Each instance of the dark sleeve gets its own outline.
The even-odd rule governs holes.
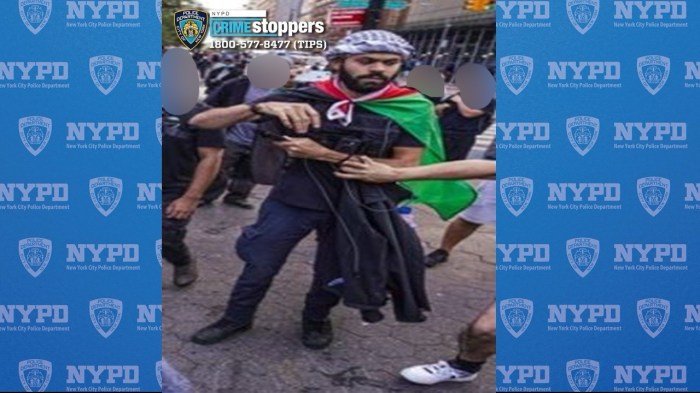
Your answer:
[[[394,147],[425,147],[425,145],[420,141],[408,132],[399,127],[400,133],[399,137]]]
[[[495,99],[492,99],[487,106],[482,109],[482,110],[485,114],[492,115],[495,111],[496,106],[496,102]]]
[[[213,107],[223,107],[237,105],[243,103],[245,98],[246,93],[250,84],[247,78],[240,78],[235,80],[227,81],[218,87],[205,99],[205,103]]]
[[[214,130],[196,129],[194,130],[196,137],[196,144],[198,148],[202,147],[219,148],[225,148],[224,138],[224,134],[222,130]]]
[[[251,102],[250,105],[254,105],[258,103],[267,102],[303,102],[299,97],[284,90],[279,89],[265,96]]]

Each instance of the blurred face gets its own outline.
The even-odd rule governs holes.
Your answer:
[[[350,90],[358,93],[367,94],[382,89],[398,76],[401,66],[401,56],[394,54],[371,53],[351,56],[347,58],[341,63],[337,63],[339,77],[344,86]]]

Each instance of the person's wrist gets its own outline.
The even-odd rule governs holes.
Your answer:
[[[256,104],[252,104],[249,106],[252,113],[260,116],[265,115],[264,111],[263,113],[260,106],[263,104],[261,103],[254,103]]]

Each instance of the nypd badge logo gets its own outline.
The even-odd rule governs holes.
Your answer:
[[[19,362],[19,375],[21,383],[26,392],[44,392],[48,386],[50,382],[52,374],[52,363],[49,361],[41,359],[28,359]]]
[[[660,177],[645,177],[637,180],[637,192],[639,200],[645,210],[652,216],[656,216],[665,206],[668,200],[670,193],[670,180]]]
[[[162,146],[162,118],[160,117],[158,118],[157,118],[155,122],[155,126],[156,136],[158,140],[160,145]]]
[[[106,95],[110,94],[112,92],[119,82],[122,74],[123,62],[120,57],[109,55],[102,55],[98,56],[92,57],[89,60],[89,66],[91,78],[99,91]]]
[[[509,299],[505,299],[500,302],[500,314],[501,320],[507,330],[513,337],[518,338],[526,331],[531,322],[533,314],[533,302],[530,300],[522,298],[513,298]]]
[[[206,12],[195,10],[184,10],[175,12],[174,19],[176,33],[179,39],[187,48],[191,50],[198,46],[205,37],[208,25],[209,16]]]
[[[596,21],[598,16],[600,7],[599,0],[567,0],[566,7],[568,16],[570,21],[576,30],[581,34],[585,34],[592,28]]]
[[[598,138],[600,127],[600,121],[596,118],[588,116],[578,116],[567,119],[566,124],[566,128],[569,142],[579,155],[585,156],[594,146]]]
[[[655,338],[663,331],[670,317],[670,301],[658,298],[648,298],[637,301],[637,314],[639,322],[644,330],[650,337]]]
[[[120,323],[122,316],[122,303],[120,300],[108,298],[99,298],[90,301],[89,305],[90,311],[90,318],[97,332],[105,338],[108,338],[116,330]]]
[[[36,279],[46,268],[50,260],[52,252],[52,244],[51,240],[40,238],[27,238],[19,241],[18,246],[20,259],[26,271]]]
[[[155,371],[157,380],[162,390],[162,361],[157,361],[155,367]]]
[[[533,183],[532,179],[521,177],[509,177],[501,179],[500,184],[500,194],[503,202],[509,211],[516,217],[520,215],[528,206],[531,200],[533,192]]]
[[[529,57],[520,55],[513,55],[502,57],[500,61],[500,70],[502,79],[511,92],[518,96],[527,86],[532,77],[534,67],[533,59]]]
[[[650,94],[655,95],[663,88],[670,74],[670,59],[667,57],[656,55],[650,55],[637,58],[637,68],[638,76],[643,86]]]
[[[162,24],[162,0],[156,0],[155,5],[156,9],[156,13],[160,23]]]
[[[582,278],[589,274],[595,266],[598,258],[600,245],[598,240],[590,238],[575,238],[573,239],[567,240],[566,245],[568,259],[571,266],[578,275]]]
[[[44,150],[48,143],[51,135],[52,125],[52,121],[50,118],[38,116],[31,116],[29,117],[24,117],[19,119],[19,132],[20,138],[24,146],[32,155],[36,156]]]
[[[103,216],[107,217],[115,210],[119,203],[121,198],[123,187],[122,180],[114,177],[97,177],[89,180],[89,188],[91,199],[95,207]]]
[[[599,362],[588,359],[577,359],[566,362],[566,374],[570,386],[574,392],[592,392],[598,381],[600,370]]]
[[[52,8],[52,0],[19,0],[19,11],[22,21],[29,31],[36,35],[45,27],[49,20]]]
[[[157,259],[162,269],[162,239],[158,239],[155,243],[155,248]]]

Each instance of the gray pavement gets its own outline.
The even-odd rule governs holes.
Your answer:
[[[187,241],[199,261],[200,279],[188,289],[178,289],[172,285],[172,266],[163,263],[163,355],[172,365],[190,379],[199,392],[319,393],[334,392],[495,392],[494,358],[487,363],[476,381],[469,383],[449,383],[428,387],[413,385],[401,379],[398,373],[404,367],[450,358],[455,355],[457,334],[494,297],[495,257],[495,226],[485,226],[457,248],[448,263],[427,271],[427,283],[433,310],[426,322],[419,324],[396,324],[390,309],[385,310],[387,318],[378,324],[364,324],[356,311],[339,305],[334,311],[333,318],[336,340],[327,350],[315,351],[304,348],[300,341],[300,318],[304,295],[310,283],[313,254],[315,249],[313,235],[304,240],[294,251],[259,309],[254,329],[214,346],[199,346],[188,341],[192,333],[220,317],[232,286],[242,267],[242,261],[234,254],[233,245],[242,228],[255,220],[257,212],[228,207],[217,202],[213,206],[200,208],[191,223]],[[446,224],[425,208],[419,206],[416,216],[419,232],[427,251],[435,248]],[[267,187],[256,187],[253,199],[258,206],[268,191]]]

